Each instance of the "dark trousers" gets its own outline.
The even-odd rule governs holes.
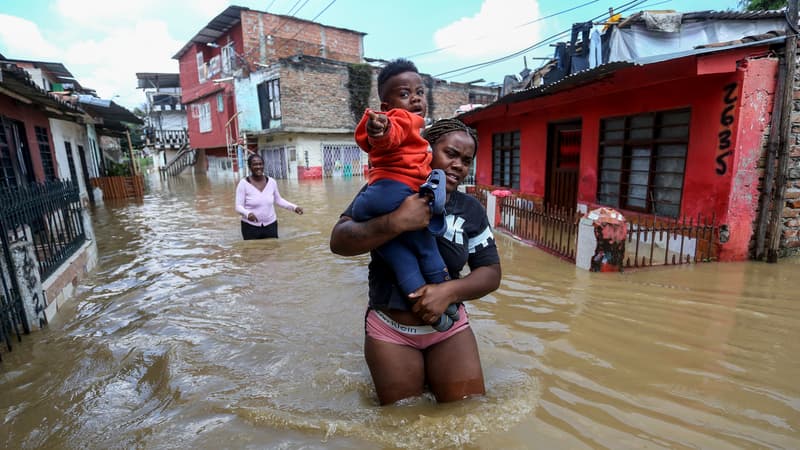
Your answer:
[[[405,232],[375,250],[392,268],[395,274],[401,291],[407,295],[428,283],[440,283],[449,278],[445,265],[438,249],[435,237],[426,229]],[[352,213],[354,221],[365,221],[392,211],[398,207],[406,197],[415,192],[403,183],[392,180],[377,180],[358,195],[353,205]]]
[[[277,220],[269,225],[259,226],[255,226],[243,221],[241,223],[241,229],[243,240],[263,239],[268,238],[278,238],[278,225]]]

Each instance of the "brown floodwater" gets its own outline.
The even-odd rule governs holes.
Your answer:
[[[279,209],[280,240],[242,241],[233,203],[235,180],[185,175],[165,181],[153,179],[143,202],[108,203],[91,210],[99,253],[98,268],[78,286],[77,295],[44,330],[27,336],[0,362],[0,448],[38,449],[173,448],[323,449],[434,448],[517,449],[540,448],[800,448],[800,258],[785,259],[777,263],[716,263],[615,274],[585,272],[546,253],[498,235],[504,274],[500,290],[468,306],[481,354],[487,386],[487,396],[439,406],[427,396],[390,407],[378,407],[362,352],[367,257],[341,258],[327,248],[330,229],[363,180],[338,179],[308,182],[279,181],[281,194],[305,208],[303,217]]]

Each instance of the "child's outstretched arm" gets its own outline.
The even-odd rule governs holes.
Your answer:
[[[371,110],[367,110],[368,119],[366,125],[367,135],[372,138],[379,138],[385,135],[390,126],[389,118],[384,114],[379,114]]]

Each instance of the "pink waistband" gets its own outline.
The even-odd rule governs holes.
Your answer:
[[[381,311],[372,309],[367,312],[365,328],[367,336],[378,340],[395,344],[409,346],[421,350],[445,340],[453,335],[469,328],[469,319],[463,303],[459,308],[460,319],[448,330],[444,332],[438,332],[429,325],[413,326],[399,323]]]

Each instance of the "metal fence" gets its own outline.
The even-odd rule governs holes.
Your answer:
[[[367,154],[356,145],[344,145],[322,144],[323,164],[323,177],[360,177],[364,175],[364,168],[367,164]]]
[[[82,207],[77,183],[69,180],[61,181],[56,180],[8,189],[0,194],[0,240],[2,244],[2,254],[5,259],[2,274],[2,300],[0,308],[0,333],[10,349],[10,335],[15,332],[19,337],[19,329],[29,332],[16,275],[17,268],[10,252],[13,245],[22,241],[30,242],[34,250],[41,279],[47,278],[82,246],[86,239],[82,216]],[[42,313],[46,305],[44,299],[35,299],[37,314]]]
[[[6,271],[0,271],[0,281],[2,284],[2,290],[0,290],[0,339],[2,339],[8,351],[12,350],[12,338],[15,334],[18,341],[21,340],[21,329],[24,323],[23,317],[24,313],[18,291],[15,286],[10,284],[12,280],[10,276],[6,275]],[[2,352],[0,352],[0,361],[2,361]]]
[[[681,220],[650,216],[626,217],[627,223],[627,234],[624,267],[629,268],[638,268],[662,265],[675,265],[715,261],[717,257],[720,230],[715,216],[707,217],[700,216],[689,219],[685,217]]]
[[[718,256],[721,229],[715,216],[675,219],[646,215],[627,215],[626,220],[627,235],[625,246],[624,267],[630,269],[667,265],[675,265],[716,261]],[[568,208],[541,206],[530,200],[513,195],[498,199],[500,218],[497,227],[511,235],[570,261],[576,261],[578,226],[581,214]],[[467,192],[477,198],[486,209],[487,195],[492,188],[482,186],[467,187]]]
[[[502,198],[500,204],[500,211],[501,219],[498,226],[505,229],[516,237],[534,244],[538,247],[570,261],[575,261],[577,246],[578,223],[581,215],[572,208],[549,206],[540,206],[530,200],[513,196]]]
[[[531,200],[511,195],[513,196],[498,198],[500,218],[497,228],[550,253],[571,261],[576,260],[578,224],[581,214],[569,208],[548,206],[542,206]],[[491,189],[484,186],[467,186],[467,193],[477,198],[485,209],[487,206],[487,196]]]

